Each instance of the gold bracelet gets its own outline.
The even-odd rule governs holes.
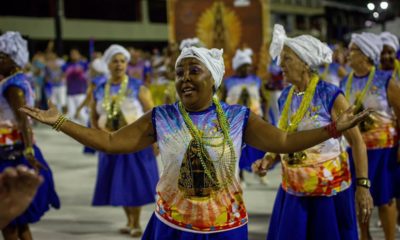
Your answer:
[[[53,129],[57,131],[60,131],[61,126],[64,124],[67,119],[64,115],[61,115],[56,121],[53,125]]]
[[[64,115],[62,119],[56,128],[55,130],[58,131],[60,131],[61,127],[65,122],[67,119]]]
[[[34,157],[35,152],[33,147],[28,147],[24,149],[23,154],[25,156],[29,155],[33,155]]]
[[[52,126],[53,129],[57,128],[56,127],[59,123],[63,117],[63,115],[60,115]]]

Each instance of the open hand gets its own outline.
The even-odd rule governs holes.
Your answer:
[[[25,113],[31,117],[45,124],[50,125],[54,125],[54,124],[61,115],[58,111],[55,105],[49,100],[48,103],[49,109],[47,110],[42,110],[38,108],[26,106],[26,105],[20,108],[19,110]]]
[[[351,106],[338,117],[336,121],[336,127],[337,131],[342,132],[355,126],[364,120],[373,112],[375,112],[371,109],[366,109],[359,113],[355,115],[353,113],[355,108],[354,104],[353,106]]]

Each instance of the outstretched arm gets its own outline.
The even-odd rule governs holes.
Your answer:
[[[136,121],[114,132],[109,133],[100,129],[88,128],[67,120],[61,127],[60,130],[84,145],[108,153],[126,153],[135,152],[143,149],[154,143],[156,139],[154,134],[154,130],[152,124],[152,113],[149,111]],[[26,106],[20,108],[20,111],[24,112],[33,118],[52,127],[61,115],[53,104],[49,102],[50,109],[46,111]]]
[[[245,132],[245,142],[254,147],[263,151],[278,153],[291,153],[304,150],[324,141],[332,137],[328,131],[323,127],[315,129],[295,132],[293,133],[288,133],[277,128],[266,122],[255,114],[251,112],[249,117],[247,126]],[[344,131],[355,126],[361,121],[368,116],[371,111],[368,109],[358,114],[353,116],[352,112],[353,108],[348,108],[340,117],[337,122],[336,128],[339,132]]]

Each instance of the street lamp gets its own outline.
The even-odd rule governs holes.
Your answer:
[[[385,31],[385,22],[386,12],[389,6],[389,2],[384,0],[379,2],[380,3],[376,5],[380,7],[376,7],[372,0],[367,5],[368,10],[372,13],[373,18],[377,21],[381,22],[382,26],[382,31]],[[377,1],[374,2],[377,3]]]
[[[387,3],[389,2],[383,1],[380,3],[380,7],[382,10],[386,10],[387,9],[389,4]]]
[[[375,7],[374,3],[369,3],[368,2],[367,7],[370,11],[372,11],[376,8]]]

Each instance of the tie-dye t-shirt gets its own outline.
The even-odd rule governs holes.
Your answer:
[[[370,108],[375,110],[368,119],[359,125],[364,141],[368,149],[377,149],[390,148],[397,145],[398,139],[397,126],[393,110],[388,102],[387,89],[391,76],[391,72],[386,71],[376,70],[372,83],[366,93],[362,103],[363,109]],[[345,97],[349,97],[350,103],[354,103],[356,98],[360,95],[368,82],[369,74],[365,75],[367,76],[359,77],[354,75],[350,92],[350,96]],[[342,90],[346,93],[346,88],[348,80],[348,76],[342,81],[341,86]]]
[[[285,191],[297,196],[331,196],[348,188],[351,183],[351,179],[348,162],[348,157],[346,152],[342,146],[340,140],[332,138],[303,151],[306,157],[299,164],[290,164],[288,160],[290,160],[288,154],[283,154],[282,169],[282,186]],[[332,84],[320,80],[317,85],[314,96],[308,109],[298,127],[298,131],[319,128],[327,125],[331,123],[331,113],[334,102],[338,95],[343,93],[340,89]],[[299,95],[293,94],[293,98],[289,110],[289,122],[298,110],[304,95]],[[290,90],[291,86],[283,90],[278,102],[280,111],[282,111]]]
[[[190,117],[202,136],[203,140],[215,146],[205,146],[207,154],[211,160],[199,161],[199,146],[195,144],[176,103],[172,105],[165,105],[154,108],[153,113],[153,126],[156,132],[157,139],[164,168],[157,186],[157,201],[156,216],[163,222],[171,227],[185,231],[201,233],[221,232],[239,227],[247,223],[247,213],[243,201],[242,191],[236,177],[236,171],[243,144],[243,136],[249,114],[249,109],[243,106],[222,104],[230,129],[229,135],[233,143],[234,156],[233,160],[228,143],[223,144],[223,135],[218,120],[214,104],[205,111],[189,113]],[[206,174],[204,169],[208,169],[209,175]]]

